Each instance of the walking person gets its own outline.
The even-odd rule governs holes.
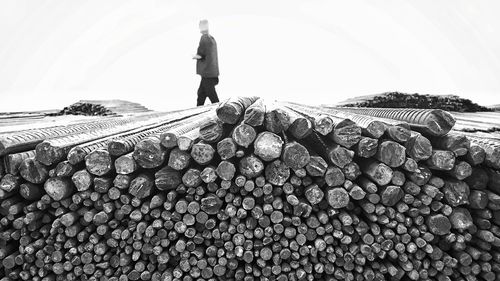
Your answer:
[[[199,28],[202,35],[200,41],[197,51],[197,54],[192,57],[197,60],[196,65],[196,73],[201,76],[201,80],[197,95],[197,106],[203,106],[207,97],[208,97],[212,103],[220,102],[219,101],[215,88],[219,81],[218,77],[219,75],[217,45],[214,37],[209,34],[209,28],[208,21],[205,19],[199,22]]]

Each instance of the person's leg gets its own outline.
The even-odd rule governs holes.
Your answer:
[[[205,102],[207,95],[205,89],[206,85],[205,87],[206,81],[205,83],[205,78],[202,77],[200,83],[200,85],[198,89],[197,96],[198,94],[197,101],[197,106],[203,106]]]
[[[215,85],[217,85],[219,81],[219,79],[217,78],[210,78],[210,83],[207,83],[206,94],[212,103],[216,103],[220,101],[219,100],[217,93],[215,89]]]

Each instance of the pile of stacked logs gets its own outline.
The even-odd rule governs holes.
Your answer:
[[[455,95],[433,95],[411,94],[396,92],[389,92],[373,95],[363,96],[347,100],[338,105],[349,107],[359,107],[382,108],[403,108],[440,109],[449,111],[464,112],[475,112],[492,111],[492,109],[477,104],[468,99],[465,99]]]
[[[75,125],[68,126],[66,134],[45,128],[46,137],[28,130],[0,136],[0,153],[4,159],[6,172],[0,182],[0,276],[0,280],[315,280],[499,280],[500,271],[500,143],[462,135],[451,131],[455,121],[449,113],[439,110],[393,109],[336,109],[279,102],[266,102],[255,97],[229,99],[216,107],[210,106],[150,117],[155,121],[104,121],[90,129]]]
[[[150,111],[150,110],[140,104],[127,101],[119,100],[83,100],[66,107],[60,111],[54,114],[50,114],[51,116],[66,115],[73,115],[96,116],[100,116],[119,115],[133,113],[142,113]]]

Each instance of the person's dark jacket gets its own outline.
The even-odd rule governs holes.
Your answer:
[[[197,60],[196,69],[197,74],[203,77],[208,78],[214,78],[219,76],[218,60],[217,49],[217,45],[215,39],[211,35],[207,34],[202,34],[197,52],[202,58]]]

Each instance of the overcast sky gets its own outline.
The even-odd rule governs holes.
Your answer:
[[[195,74],[195,63],[191,58],[199,42],[198,20],[205,17],[210,21],[211,31],[218,44],[221,77],[217,90],[221,99],[236,95],[257,95],[271,99],[287,100],[312,104],[333,103],[350,97],[388,91],[417,92],[431,94],[458,94],[482,104],[500,104],[500,1],[439,0],[394,1],[289,1],[202,1],[166,1],[82,0],[36,1],[0,0],[0,111],[11,111],[61,108],[81,99],[123,99],[139,102],[153,109],[164,110],[194,106],[199,79]]]

